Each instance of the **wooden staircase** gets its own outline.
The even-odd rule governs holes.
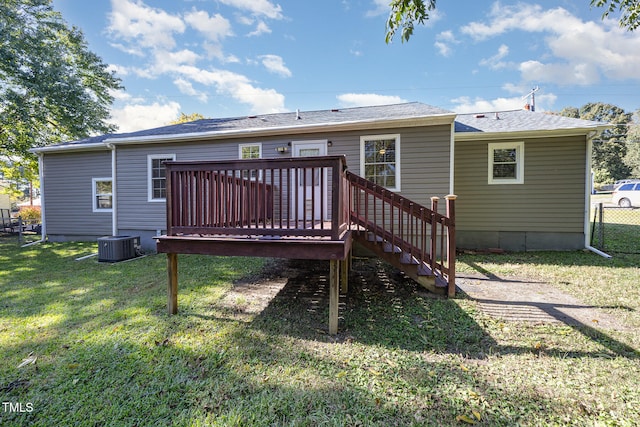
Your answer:
[[[455,236],[454,205],[456,197],[452,195],[446,196],[446,215],[438,213],[438,197],[431,197],[431,207],[427,208],[355,174],[346,171],[346,178],[349,182],[350,215],[351,227],[355,241],[401,271],[431,292],[455,297]]]
[[[409,277],[433,293],[445,295],[447,292],[447,279],[432,270],[430,266],[408,253],[403,251],[399,246],[392,244],[381,237],[369,232],[360,232],[354,234],[354,239],[364,248],[372,252],[378,257],[402,271]]]

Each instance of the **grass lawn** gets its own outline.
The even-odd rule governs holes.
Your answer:
[[[545,280],[623,319],[632,328],[621,332],[600,331],[591,326],[573,328],[564,325],[505,323],[489,317],[463,295],[453,299],[431,298],[409,281],[376,281],[399,275],[382,265],[363,280],[353,280],[349,297],[341,300],[341,330],[338,337],[327,336],[328,304],[315,306],[290,288],[279,294],[264,311],[250,318],[238,316],[220,301],[236,279],[259,273],[265,267],[263,259],[180,256],[179,315],[166,315],[166,258],[160,254],[113,265],[75,258],[98,251],[95,243],[40,244],[21,249],[13,239],[0,238],[0,390],[2,426],[278,426],[505,425],[609,425],[632,426],[640,424],[640,255],[625,255],[609,260],[584,252],[461,256],[458,269]],[[367,268],[356,260],[354,270]],[[20,366],[31,355],[35,362]]]
[[[592,231],[593,235],[592,244],[608,253],[615,253],[640,254],[640,209],[636,208],[621,208],[610,204],[611,200],[611,194],[597,194],[591,196],[591,210],[590,215]],[[603,219],[603,228],[600,228],[599,221],[598,203],[604,203],[602,221]],[[602,238],[605,242],[600,242]]]

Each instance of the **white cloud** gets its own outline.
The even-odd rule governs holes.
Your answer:
[[[257,16],[263,16],[272,19],[281,19],[283,18],[281,6],[273,3],[267,0],[217,0],[221,3],[240,9],[245,10]]]
[[[514,30],[519,30],[527,32],[545,32],[562,33],[581,27],[585,23],[561,7],[545,10],[540,5],[521,3],[513,5],[505,5],[495,1],[489,14],[490,20],[489,24],[478,22],[473,22],[463,27],[461,31],[477,40],[484,40]]]
[[[149,129],[166,125],[170,122],[178,117],[181,109],[180,104],[176,102],[163,103],[155,102],[151,104],[128,104],[121,108],[112,109],[110,122],[118,125],[118,132],[130,132],[145,129]]]
[[[291,77],[292,75],[291,71],[285,66],[282,57],[275,55],[269,54],[271,55],[263,55],[259,57],[262,61],[262,63],[268,71],[272,73],[277,74],[283,77]]]
[[[249,37],[259,36],[263,34],[270,34],[272,31],[267,24],[263,21],[259,21],[257,25],[255,30],[247,34],[248,38]]]
[[[509,47],[503,43],[499,48],[496,54],[489,58],[484,59],[480,61],[480,65],[487,66],[491,69],[495,70],[507,67],[507,63],[502,61],[509,53]]]
[[[367,11],[366,14],[367,17],[372,17],[390,13],[389,0],[373,0],[373,9]]]
[[[182,78],[178,78],[173,82],[178,88],[181,93],[191,96],[195,97],[202,102],[205,103],[208,101],[208,96],[206,92],[201,91],[197,91],[193,86],[191,82]]]
[[[120,77],[121,77],[125,76],[129,74],[129,69],[126,67],[115,64],[109,64],[107,67],[107,71],[113,73],[114,73]]]
[[[347,93],[336,96],[339,102],[340,102],[342,107],[355,107],[366,106],[385,105],[403,103],[408,102],[402,98],[397,96],[383,95],[370,93],[366,94]]]
[[[480,98],[460,97],[452,100],[454,104],[453,111],[460,113],[489,112],[522,109],[526,102],[522,97],[506,98],[499,98],[491,100],[487,100]]]
[[[546,35],[543,39],[549,51],[544,60],[539,57],[520,62],[519,67],[523,80],[533,82],[546,82],[587,85],[597,83],[602,76],[612,79],[638,79],[640,75],[636,72],[640,67],[640,55],[629,54],[633,52],[640,52],[640,33],[627,32],[619,28],[615,22],[608,20],[601,22],[585,22],[561,7],[545,10],[541,6],[521,3],[509,6],[496,2],[492,7],[488,22],[473,22],[463,27],[461,31],[478,41],[506,34],[513,31],[521,31]],[[503,64],[498,61],[496,65]]]
[[[118,43],[109,43],[112,47],[125,53],[135,56],[144,57],[145,55],[144,51],[138,46],[125,46],[124,44]]]
[[[506,98],[502,97],[489,100],[478,97],[472,98],[464,96],[450,100],[454,103],[453,110],[458,113],[473,113],[505,111],[522,109],[529,101],[522,96]],[[556,100],[557,96],[553,94],[536,95],[536,111],[541,111],[552,110]]]
[[[160,9],[152,8],[139,1],[135,2],[127,0],[112,0],[112,11],[109,15],[109,32],[117,39],[123,39],[137,46],[151,48],[173,49],[176,45],[173,34],[185,32],[185,25],[181,18],[172,15]]]
[[[198,11],[194,9],[190,13],[185,14],[184,18],[187,23],[205,36],[209,41],[218,41],[233,35],[230,22],[218,13],[210,17],[207,11]]]
[[[261,88],[249,78],[241,74],[225,70],[210,68],[202,64],[205,60],[214,58],[224,64],[241,62],[236,55],[224,53],[223,40],[233,35],[231,23],[224,16],[193,8],[182,15],[172,14],[158,8],[149,7],[141,0],[111,0],[112,7],[108,29],[113,43],[119,43],[120,49],[134,55],[146,58],[146,64],[140,61],[121,69],[140,78],[151,79],[166,78],[176,86],[181,93],[205,102],[208,98],[207,91],[198,90],[199,85],[205,86],[205,90],[212,88],[219,94],[250,106],[253,113],[268,113],[284,111],[284,96],[273,89]],[[241,21],[255,25],[255,31],[250,35],[259,35],[272,32],[265,20],[272,19],[283,19],[281,7],[269,0],[217,0],[241,11],[245,16]],[[275,55],[266,55],[259,58],[270,72],[287,77],[291,76],[291,71],[286,67],[282,58]],[[183,39],[178,36],[188,31],[200,33],[200,46],[191,43],[188,48],[176,45]],[[134,106],[137,111],[174,105],[168,104],[147,106],[140,103],[125,107],[131,110]],[[113,111],[119,121],[127,119],[121,109]]]
[[[110,91],[110,93],[113,97],[115,101],[118,101],[130,104],[136,104],[143,103],[145,99],[141,98],[136,98],[124,90],[120,90]]]
[[[236,20],[240,23],[247,26],[252,25],[255,21],[255,19],[249,16],[248,16],[241,15],[236,17]]]
[[[168,70],[175,65],[190,64],[194,64],[200,59],[199,55],[192,51],[187,49],[184,49],[179,51],[165,52],[158,52],[156,59],[157,62],[162,62],[167,65]]]
[[[218,43],[213,43],[203,42],[203,49],[207,52],[208,57],[217,59],[223,63],[239,63],[240,59],[236,56],[232,54],[226,55],[223,51],[222,46]]]
[[[579,85],[588,85],[596,83],[600,80],[600,74],[596,64],[586,62],[572,63],[543,63],[538,61],[530,60],[520,64],[519,69],[524,80],[540,82],[553,82],[557,84],[566,85],[576,84]]]
[[[264,89],[254,86],[253,82],[246,77],[240,74],[225,70],[205,70],[190,66],[181,66],[176,71],[189,80],[208,86],[214,86],[219,93],[229,96],[242,103],[249,105],[253,113],[269,113],[284,112],[284,96],[273,89]]]
[[[458,44],[459,42],[451,31],[445,31],[436,35],[436,41],[434,45],[442,56],[448,57],[452,54],[452,50],[450,46],[453,44]]]

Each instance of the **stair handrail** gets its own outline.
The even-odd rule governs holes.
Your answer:
[[[370,232],[407,254],[447,282],[447,292],[450,297],[455,295],[455,205],[456,195],[446,195],[446,215],[438,212],[438,197],[431,197],[431,209],[347,170],[345,176],[350,185],[349,195],[350,219],[353,228]]]

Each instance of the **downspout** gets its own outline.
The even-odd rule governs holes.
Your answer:
[[[46,241],[46,227],[45,204],[44,181],[44,171],[43,173],[44,166],[43,153],[39,151],[38,156],[38,171],[40,187],[40,197],[41,201],[40,205],[41,219],[41,236],[40,240],[39,240],[22,245],[22,247],[26,247]]]
[[[114,144],[110,143],[106,143],[107,148],[111,150],[111,168],[112,190],[112,236],[118,236],[117,211],[117,205],[116,166],[116,148]]]
[[[593,139],[598,132],[594,130],[587,135],[586,142],[586,153],[585,192],[584,228],[585,244],[586,249],[595,253],[596,254],[605,258],[612,258],[612,256],[603,252],[598,249],[591,246],[590,235],[590,223],[591,201],[591,194],[593,190],[593,181],[591,176],[592,172],[592,159]]]

